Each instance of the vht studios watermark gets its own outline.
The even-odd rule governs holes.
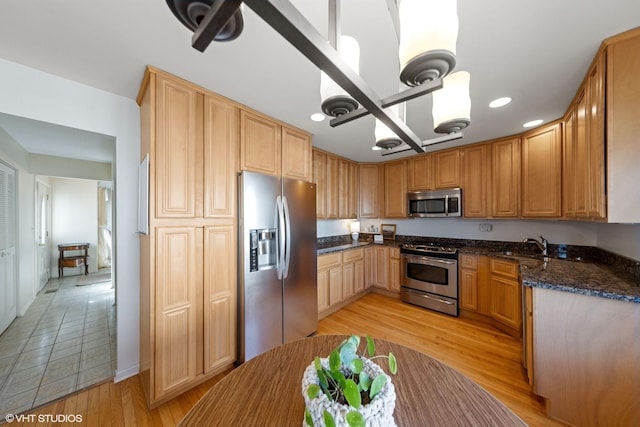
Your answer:
[[[12,414],[7,414],[4,420],[8,423],[19,422],[60,423],[81,423],[83,419],[81,414],[73,414],[69,415],[61,414],[20,414],[16,415]]]

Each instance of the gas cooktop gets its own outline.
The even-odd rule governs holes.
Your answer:
[[[401,250],[403,249],[409,251],[421,252],[426,253],[451,254],[457,253],[457,248],[437,246],[432,245],[414,244],[402,244]]]

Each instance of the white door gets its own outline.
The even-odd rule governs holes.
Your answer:
[[[36,234],[38,290],[41,290],[46,284],[49,278],[50,268],[50,223],[50,215],[49,186],[42,182],[36,181],[36,202],[35,206],[36,214]]]
[[[17,286],[16,269],[16,190],[15,170],[0,161],[0,334],[4,331],[16,317],[17,313],[17,305],[16,290]]]

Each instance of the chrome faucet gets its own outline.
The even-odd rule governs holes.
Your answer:
[[[527,238],[523,240],[523,243],[533,243],[537,245],[538,247],[542,252],[543,257],[547,257],[548,255],[548,241],[542,236],[540,236],[540,241],[534,238]]]

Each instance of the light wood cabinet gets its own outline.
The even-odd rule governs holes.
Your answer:
[[[576,111],[572,107],[565,115],[563,122],[562,167],[562,202],[563,216],[569,218],[575,217],[575,197],[574,188],[575,184],[574,171],[574,159],[573,155],[574,149],[574,140],[576,117]]]
[[[528,286],[524,287],[525,297],[525,317],[524,321],[526,325],[523,339],[524,341],[523,350],[524,354],[525,366],[529,384],[533,389],[534,385],[534,364],[533,347],[534,343],[533,336],[534,335],[533,328],[534,328],[533,321],[533,304],[532,287]]]
[[[307,181],[312,181],[312,147],[310,135],[284,126],[282,126],[282,177]]]
[[[344,219],[357,218],[358,185],[358,166],[353,162],[342,159],[339,159],[338,164],[338,201],[339,211],[338,218]]]
[[[384,218],[407,218],[407,212],[406,161],[403,160],[399,161],[389,162],[384,164]]]
[[[485,218],[489,216],[489,203],[490,199],[489,195],[490,171],[491,162],[490,155],[490,144],[477,144],[472,146],[462,149],[462,174],[463,202],[464,217],[471,218]]]
[[[407,160],[407,190],[412,191],[427,190],[459,187],[461,184],[461,153],[459,149],[452,149],[426,154],[422,154]]]
[[[375,246],[370,245],[364,248],[364,252],[365,256],[364,265],[365,270],[364,272],[365,286],[365,290],[373,286],[374,286],[376,273],[375,268]]]
[[[348,298],[364,290],[364,261],[365,257],[364,252],[364,248],[345,251],[342,253],[343,281],[343,299]]]
[[[556,122],[549,125],[541,127],[523,135],[522,140],[522,217],[558,217],[562,216],[561,188],[562,142],[561,123]]]
[[[400,293],[401,282],[400,284],[401,267],[400,249],[396,247],[391,247],[393,248],[389,248],[389,290]]]
[[[434,187],[438,189],[459,187],[461,183],[460,174],[460,149],[455,149],[453,150],[449,150],[439,151],[434,153]]]
[[[640,29],[634,29],[613,38],[606,47],[606,87],[605,91],[606,115],[606,204],[603,197],[602,214],[606,214],[608,222],[617,223],[640,223],[640,194],[637,183],[640,182],[640,169],[638,165],[639,150],[638,137],[640,133],[640,121],[637,116],[640,108]],[[598,168],[605,166],[597,164]]]
[[[389,276],[389,248],[385,246],[375,246],[373,249],[374,274],[373,281],[373,285],[378,288],[385,289],[389,288],[388,280]]]
[[[277,176],[281,176],[281,160],[282,150],[281,135],[282,133],[280,125],[261,115],[244,110],[240,111],[240,166],[242,170],[250,171]]]
[[[491,168],[491,216],[502,218],[519,216],[521,179],[520,144],[520,138],[510,138],[493,142],[492,141],[491,148],[492,163]]]
[[[185,391],[204,380],[232,366],[236,359],[236,233],[236,175],[238,170],[239,110],[234,103],[189,83],[149,67],[146,72],[139,98],[141,117],[141,154],[149,154],[150,167],[149,180],[149,234],[140,236],[140,367],[142,383],[148,405],[154,406]]]
[[[350,302],[365,290],[365,251],[363,247],[358,249],[353,249],[342,252],[331,253],[318,256],[318,309],[319,319],[337,310]]]
[[[460,254],[459,259],[459,289],[460,293],[459,298],[460,308],[476,312],[479,311],[478,296],[478,286],[479,288],[477,267],[478,263],[478,256],[474,255]]]
[[[316,185],[316,217],[322,219],[326,218],[326,212],[327,174],[327,155],[324,153],[313,149],[313,181]]]
[[[358,217],[363,218],[379,218],[381,210],[381,196],[383,185],[383,180],[384,172],[381,165],[375,164],[361,164],[359,167],[359,192]]]
[[[491,313],[492,318],[518,332],[521,330],[522,322],[522,313],[521,286],[518,280],[518,263],[509,261],[492,258],[490,263]]]
[[[306,133],[284,126],[265,116],[248,110],[240,110],[240,166],[243,170],[308,181],[312,181],[312,156],[311,137]]]
[[[605,194],[605,100],[604,80],[605,70],[604,55],[599,55],[587,76],[589,125],[588,137],[589,153],[589,192],[588,214],[590,218],[599,219],[606,217]]]
[[[434,158],[434,154],[422,154],[417,156],[409,158],[407,161],[407,187],[408,191],[430,190],[434,188],[434,167],[433,169]]]
[[[359,187],[359,168],[357,164],[353,162],[349,162],[349,178],[348,182],[349,190],[348,205],[347,214],[347,218],[358,218],[358,209]]]
[[[339,218],[339,167],[338,158],[327,154],[326,175],[326,191],[325,195],[326,205],[326,219],[335,219]]]

